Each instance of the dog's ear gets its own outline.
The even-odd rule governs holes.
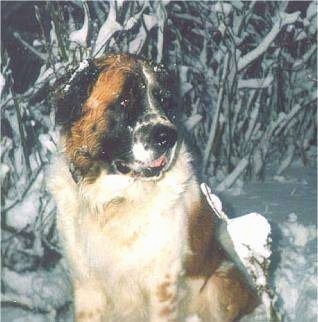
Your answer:
[[[57,80],[54,86],[53,103],[55,107],[55,120],[57,124],[66,126],[70,125],[80,117],[82,110],[82,106],[88,97],[91,88],[98,76],[99,70],[92,60],[85,60],[74,70],[69,72],[61,78]]]

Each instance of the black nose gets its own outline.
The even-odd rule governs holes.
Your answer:
[[[154,146],[159,150],[165,151],[166,150],[170,148],[176,143],[177,139],[177,134],[176,130],[172,127],[170,127],[163,125],[157,125],[153,127],[151,135],[151,139],[153,146]]]

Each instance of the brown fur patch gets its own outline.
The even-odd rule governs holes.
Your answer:
[[[218,300],[226,321],[231,321],[235,318],[237,318],[249,313],[259,304],[259,299],[256,293],[246,282],[244,278],[237,268],[232,267],[227,270],[223,271],[223,270],[216,271],[211,278],[210,283],[214,284],[217,289]]]
[[[77,313],[76,314],[76,321],[86,320],[89,321],[93,318],[95,317],[99,317],[101,314],[101,310],[97,310],[93,311],[81,311]]]
[[[107,112],[108,107],[119,98],[122,91],[129,72],[133,72],[136,62],[135,60],[125,55],[114,55],[96,61],[96,65],[102,70],[91,90],[90,96],[84,104],[82,117],[77,121],[73,125],[66,137],[66,154],[76,167],[80,170],[82,174],[86,174],[89,168],[91,172],[97,172],[96,174],[92,173],[95,178],[98,174],[98,164],[95,170],[93,166],[94,160],[99,152],[101,139],[108,127]]]
[[[160,302],[164,302],[168,301],[173,300],[174,295],[169,289],[171,286],[171,282],[167,281],[159,285],[157,290],[156,295],[159,301]]]
[[[214,216],[211,209],[207,203],[204,197],[202,197],[200,203],[194,204],[189,214],[189,243],[191,254],[186,258],[185,267],[187,276],[192,277],[202,277],[209,278],[213,272],[221,263],[226,257],[226,255],[216,240],[214,234],[214,227],[215,225],[213,217]]]
[[[173,311],[173,309],[171,307],[167,306],[163,308],[162,308],[159,313],[159,316],[164,317],[169,316]]]

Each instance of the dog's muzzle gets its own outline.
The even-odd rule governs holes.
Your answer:
[[[147,122],[138,126],[134,134],[132,150],[133,160],[132,162],[127,162],[120,160],[115,161],[115,165],[118,171],[123,174],[128,174],[137,177],[144,177],[148,178],[155,177],[159,177],[161,173],[168,169],[170,167],[174,154],[175,148],[177,141],[177,129],[171,124]]]

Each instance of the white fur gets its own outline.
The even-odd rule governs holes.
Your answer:
[[[138,143],[134,143],[132,149],[134,157],[137,160],[144,163],[152,161],[153,157],[153,154],[151,150],[146,150],[144,146],[141,142],[136,142]]]
[[[154,85],[155,84],[155,80],[152,75],[147,69],[148,68],[144,67],[142,68],[147,84],[146,89],[147,87],[147,95],[149,107],[150,110],[158,112],[153,102],[153,100],[151,94],[151,89]]]
[[[159,321],[158,316],[152,312],[151,304],[148,312],[145,300],[153,293],[163,277],[168,275],[176,282],[183,273],[182,268],[182,262],[187,252],[187,214],[193,202],[199,200],[199,189],[192,171],[186,150],[183,146],[175,165],[158,181],[142,181],[133,179],[128,176],[118,175],[108,175],[104,171],[93,184],[83,182],[77,186],[72,179],[67,166],[61,159],[56,162],[50,180],[50,187],[58,206],[58,225],[60,232],[63,236],[64,245],[72,267],[75,280],[84,284],[91,279],[104,290],[106,300],[112,307],[112,315],[108,315],[107,321],[143,321],[149,315],[153,321]]]

